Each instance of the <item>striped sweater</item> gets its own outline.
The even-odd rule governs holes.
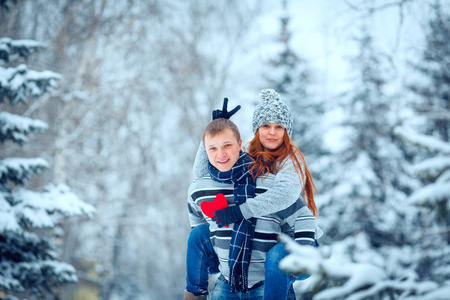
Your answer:
[[[313,245],[316,225],[316,220],[303,201],[300,199],[289,207],[276,213],[257,218],[254,238],[252,246],[252,255],[249,270],[249,288],[259,282],[264,280],[264,264],[267,253],[277,242],[276,236],[282,232],[287,234],[296,240],[299,244]],[[235,205],[233,193],[234,186],[231,184],[225,184],[213,181],[210,177],[204,177],[194,181],[189,188],[188,203],[188,209],[189,219],[191,227],[206,223],[210,224],[211,242],[219,260],[219,269],[228,281],[229,277],[229,269],[228,265],[229,249],[233,225],[227,227],[219,228],[212,220],[202,213],[200,205],[203,201],[208,201],[212,202],[218,193],[224,194],[227,199],[229,206]],[[260,194],[265,192],[272,187],[275,181],[274,176],[270,174],[262,183],[258,177],[256,189],[256,193]]]

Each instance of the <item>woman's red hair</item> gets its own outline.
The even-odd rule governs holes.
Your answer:
[[[310,209],[314,216],[317,216],[317,208],[314,199],[314,190],[317,194],[317,190],[314,184],[312,176],[308,168],[303,154],[291,141],[286,129],[285,130],[282,144],[275,151],[265,151],[259,137],[258,130],[253,139],[249,144],[246,150],[249,156],[253,158],[254,162],[250,166],[250,171],[254,179],[261,176],[267,177],[270,172],[276,174],[284,165],[278,164],[288,157],[292,159],[296,170],[302,180],[303,184],[302,188],[303,194],[307,196],[308,208]]]

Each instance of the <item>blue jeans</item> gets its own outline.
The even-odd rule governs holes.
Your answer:
[[[264,296],[264,283],[262,282],[253,288],[252,288],[246,293],[239,292],[233,293],[231,291],[231,287],[226,281],[222,274],[216,281],[216,282],[213,290],[211,294],[211,300],[263,300]]]
[[[293,283],[297,280],[303,280],[309,277],[308,275],[297,277],[295,277],[279,269],[279,265],[280,261],[290,253],[285,250],[285,245],[282,243],[278,243],[270,249],[267,255],[265,263],[265,275],[264,296],[265,294],[264,300],[276,300],[281,299],[294,300],[296,299],[295,294],[293,287]]]
[[[208,295],[208,274],[219,273],[218,265],[219,265],[218,259],[212,246],[210,239],[209,224],[203,224],[197,226],[192,229],[189,235],[187,244],[186,265],[186,269],[187,273],[186,280],[187,283],[186,290],[197,295]]]
[[[265,281],[266,283],[264,289],[265,300],[272,300],[281,299],[296,300],[293,284],[296,280],[305,280],[311,276],[307,274],[303,274],[295,277],[279,269],[279,262],[290,253],[285,250],[285,247],[283,243],[279,243],[271,248],[267,255],[265,265]],[[320,247],[316,239],[314,242],[314,247]]]
[[[209,224],[203,224],[195,227],[191,230],[188,240],[186,261],[187,273],[186,279],[187,283],[186,290],[197,295],[208,295],[208,274],[218,273],[218,259],[211,244],[209,228]],[[296,300],[292,284],[296,280],[302,280],[309,277],[308,275],[297,278],[280,270],[278,266],[281,259],[285,257],[288,253],[285,249],[284,244],[278,242],[267,254],[265,265],[265,282],[264,289],[265,300],[278,300],[282,299],[291,300]]]

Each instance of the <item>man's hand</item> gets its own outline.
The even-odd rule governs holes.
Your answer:
[[[243,219],[245,219],[244,218],[238,204],[235,206],[229,207],[219,210],[214,211],[215,217],[212,218],[213,222],[214,220],[220,229],[221,228],[232,223],[234,223]]]
[[[236,106],[234,109],[229,112],[227,110],[228,98],[224,98],[223,106],[222,110],[217,109],[212,112],[212,120],[218,119],[219,118],[223,118],[228,119],[238,111],[241,107],[240,105]]]

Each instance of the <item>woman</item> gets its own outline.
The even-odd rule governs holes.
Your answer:
[[[254,136],[248,147],[247,152],[254,161],[250,166],[253,177],[266,176],[270,173],[275,174],[275,185],[266,192],[253,198],[248,198],[246,202],[240,205],[216,211],[214,219],[219,226],[224,226],[240,220],[263,216],[281,211],[293,204],[301,197],[315,216],[317,215],[317,209],[314,200],[314,193],[315,187],[310,173],[302,153],[289,139],[292,132],[292,116],[290,110],[280,99],[278,94],[272,88],[260,91],[260,101],[255,110],[252,123]],[[279,270],[278,263],[287,254],[282,244],[278,244],[269,251],[265,265],[266,282],[271,282],[264,285],[264,295],[266,299],[287,299],[288,291],[290,299],[295,299],[291,286],[295,278]],[[201,146],[198,151],[194,165],[194,178],[208,176],[208,161],[205,149]],[[233,114],[226,111],[226,101],[222,112],[214,111],[213,116],[229,117]],[[208,232],[203,230],[205,240]]]

